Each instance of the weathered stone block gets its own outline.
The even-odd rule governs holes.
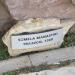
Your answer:
[[[9,52],[11,56],[15,56],[20,54],[23,53],[35,51],[39,51],[46,50],[59,47],[63,41],[64,36],[73,25],[75,22],[75,21],[70,20],[66,20],[52,19],[53,18],[50,19],[46,18],[48,19],[43,19],[39,18],[41,19],[37,18],[39,19],[30,19],[25,21],[21,21],[14,26],[7,32],[3,38],[3,42],[8,46],[8,52]],[[39,46],[38,47],[35,43],[33,46],[35,47],[32,47],[32,43],[30,46],[29,44],[29,47],[25,45],[25,47],[23,42],[26,42],[24,41],[22,42],[21,40],[22,45],[21,43],[21,45],[16,42],[15,44],[14,42],[16,41],[13,42],[13,46],[12,43],[12,39],[11,41],[12,35],[20,35],[20,36],[25,34],[22,33],[28,33],[35,32],[33,33],[37,32],[36,33],[48,30],[55,29],[59,28],[60,27],[64,28],[62,29],[64,30],[60,33],[59,31],[59,33],[62,35],[58,37],[62,40],[60,40],[57,38],[59,40],[54,40],[57,42],[53,43],[53,41],[50,45],[50,42],[48,45],[48,42],[46,46],[45,42],[43,45]],[[51,39],[49,38],[51,37],[47,38],[47,39]],[[27,37],[25,36],[24,36],[25,38]],[[28,42],[29,42],[31,41],[26,41]],[[18,47],[15,47],[16,46]]]

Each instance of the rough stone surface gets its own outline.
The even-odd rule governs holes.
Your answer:
[[[13,20],[8,12],[8,11],[5,7],[1,2],[0,0],[0,32],[2,32],[7,30],[13,25],[10,24]]]
[[[10,0],[12,1],[8,0],[5,0],[6,5],[7,5],[12,16],[17,20],[23,20],[28,18],[32,18],[45,17],[55,17],[63,19],[64,18],[71,18],[75,19],[75,6],[73,6],[71,2],[73,0],[35,0],[37,1],[33,0]]]
[[[72,0],[72,3],[75,4],[75,0]]]
[[[70,30],[69,32],[71,33],[75,33],[75,23]]]

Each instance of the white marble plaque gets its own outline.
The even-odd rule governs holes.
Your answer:
[[[32,33],[21,35],[12,35],[11,38],[11,43],[12,49],[27,49],[40,47],[43,46],[41,47],[54,44],[58,44],[61,40],[62,43],[63,39],[63,28],[59,28],[61,29],[49,30],[43,32],[33,33]]]

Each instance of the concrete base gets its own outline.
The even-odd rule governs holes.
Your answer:
[[[53,64],[57,64],[61,61],[63,61],[75,59],[75,47],[70,47],[68,48],[64,48],[55,50],[42,52],[34,54],[27,55],[15,58],[6,60],[0,62],[0,73],[8,72],[9,71],[15,70],[27,67],[36,66],[38,66],[42,64],[49,64],[47,65]]]

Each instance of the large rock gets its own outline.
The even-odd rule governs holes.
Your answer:
[[[11,56],[15,56],[23,53],[35,51],[39,51],[46,50],[59,47],[63,41],[63,34],[64,36],[73,25],[75,22],[75,21],[69,20],[61,20],[61,21],[58,19],[28,19],[30,20],[22,21],[18,23],[14,26],[5,34],[3,38],[3,42],[8,46],[8,51]],[[26,34],[24,33],[28,32],[26,33],[37,32],[35,33],[47,30],[59,28],[60,27],[64,28],[63,29],[63,31],[61,33],[59,32],[61,34],[60,39],[61,39],[60,41],[57,37],[58,41],[54,40],[57,42],[53,43],[50,43],[44,46],[35,47],[38,45],[34,44],[34,47],[29,46],[29,48],[24,47],[26,48],[20,48],[21,45],[19,46],[16,44],[18,43],[14,43],[15,41],[13,42],[14,44],[14,47],[16,45],[17,46],[18,46],[18,47],[19,48],[13,48],[11,42],[12,42],[11,38],[12,38],[12,35],[16,35],[19,34],[20,36]],[[25,37],[26,39],[26,36]],[[50,37],[49,38],[50,40]],[[57,43],[58,42],[60,43]]]
[[[12,16],[17,20],[23,20],[28,18],[32,18],[45,17],[56,17],[61,19],[66,18],[71,18],[75,19],[75,5],[74,7],[71,3],[72,0],[5,0],[6,5],[7,5]]]

